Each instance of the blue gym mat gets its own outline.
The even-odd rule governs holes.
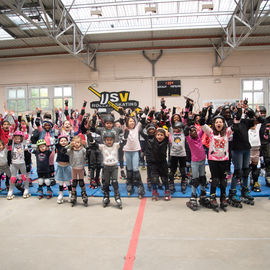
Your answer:
[[[266,187],[264,178],[260,176],[259,181],[261,185],[261,192],[251,192],[251,195],[255,197],[270,197],[270,187]],[[189,185],[184,195],[181,191],[181,187],[179,181],[176,180],[175,182],[176,193],[172,194],[172,198],[189,198],[191,194],[191,188]],[[89,184],[86,184],[86,191],[89,197],[103,197],[103,193],[101,187],[94,189],[89,188]],[[128,197],[126,189],[126,184],[120,183],[119,186],[119,190],[122,197]],[[32,196],[38,196],[37,191],[38,185],[34,180],[33,187],[30,187],[30,192]],[[7,192],[5,189],[5,181],[1,181],[1,185],[2,191],[0,192],[0,196],[6,196]],[[58,184],[52,186],[53,196],[58,196],[59,189]],[[145,197],[152,197],[152,192],[147,190],[147,187],[145,183]],[[14,187],[14,196],[20,196],[23,194]],[[135,188],[135,193],[129,197],[137,197],[138,195],[136,186]],[[165,196],[164,195],[164,189],[158,191],[161,197]],[[77,187],[77,192],[78,196],[81,196],[81,191],[79,187]],[[36,173],[34,169],[32,175],[31,173],[31,178],[34,179]],[[66,189],[64,192],[64,196],[68,196],[68,192]],[[217,197],[220,193],[219,187],[217,190]],[[210,188],[206,189],[207,195],[209,195],[209,189]],[[114,195],[113,191],[110,191],[110,196]],[[44,186],[44,195],[46,195],[46,189]],[[227,194],[230,187],[229,183],[227,189]],[[237,188],[240,189],[240,187],[238,184]],[[114,189],[111,186],[110,188],[112,190]],[[199,187],[198,190],[199,193]]]

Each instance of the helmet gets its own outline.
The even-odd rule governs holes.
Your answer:
[[[36,144],[36,146],[45,145],[46,145],[46,141],[43,139],[39,139]]]
[[[107,138],[111,138],[115,139],[115,134],[113,132],[109,131],[108,131],[106,132],[105,133],[103,137],[105,138],[103,139]]]
[[[17,130],[17,131],[14,132],[14,136],[22,136],[23,138],[24,134],[22,131]]]
[[[173,127],[173,128],[178,129],[183,129],[184,128],[184,124],[181,122],[175,122],[175,123]]]
[[[114,117],[110,114],[106,115],[103,119],[104,123],[109,122],[115,123],[114,122]]]
[[[152,129],[156,130],[156,127],[152,124],[151,124],[147,127],[146,131],[147,129],[147,133],[148,132]]]
[[[220,114],[216,115],[215,117],[213,117],[212,122],[213,124],[216,120],[217,119],[222,119],[223,122],[225,122],[225,118],[221,115]]]
[[[58,140],[60,140],[61,138],[65,138],[68,142],[69,139],[67,135],[63,134],[62,134],[58,136]]]
[[[46,123],[51,125],[51,127],[53,127],[53,123],[49,120],[47,119],[43,121],[42,124],[42,125],[46,124]]]
[[[260,105],[259,108],[260,112],[262,112],[266,113],[266,107],[262,105]]]

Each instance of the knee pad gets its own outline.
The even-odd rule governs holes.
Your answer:
[[[72,183],[72,187],[75,188],[77,187],[78,180],[74,179],[73,179]]]
[[[15,184],[15,183],[17,179],[16,177],[11,177],[10,180],[11,183],[14,184]]]
[[[44,179],[43,178],[39,178],[38,181],[38,183],[41,187],[43,185],[44,181]]]
[[[21,178],[23,181],[27,181],[28,180],[24,174],[23,175],[22,173]]]
[[[250,170],[249,168],[243,168],[242,170],[243,172],[242,176],[245,178],[247,178],[249,174]]]
[[[206,176],[200,176],[199,179],[201,185],[204,186],[205,186],[207,181]]]
[[[199,178],[193,178],[195,179],[191,179],[190,184],[196,188],[200,185],[200,183]]]
[[[119,188],[118,182],[115,178],[113,181],[112,179],[112,185],[115,191],[116,190]]]
[[[235,170],[234,171],[233,176],[238,179],[241,179],[242,175],[241,170],[237,169]]]
[[[159,177],[157,176],[153,176],[152,179],[151,183],[154,185],[158,185],[159,183]]]
[[[51,182],[51,180],[49,179],[45,179],[45,181],[44,181],[46,186],[50,186]]]
[[[217,187],[219,183],[220,179],[218,178],[212,178],[211,186],[213,187]]]
[[[79,181],[79,185],[81,188],[85,186],[84,180],[80,179]]]

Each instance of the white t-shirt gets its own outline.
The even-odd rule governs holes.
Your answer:
[[[109,166],[116,166],[118,163],[118,150],[120,146],[119,143],[115,143],[110,147],[109,147],[104,144],[99,144],[99,148],[102,153],[103,157],[103,161],[104,165]]]
[[[261,144],[260,140],[260,136],[259,131],[261,127],[261,124],[257,124],[255,128],[256,129],[251,129],[251,127],[248,131],[249,139],[249,141],[251,145],[251,147],[259,147]]]

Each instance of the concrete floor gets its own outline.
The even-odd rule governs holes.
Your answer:
[[[18,269],[22,270],[65,269],[114,269],[119,270],[123,269],[124,264],[141,201],[135,198],[123,198],[123,210],[116,209],[113,198],[110,207],[103,209],[100,198],[89,198],[89,204],[88,209],[80,204],[73,208],[67,202],[62,205],[57,205],[56,198],[39,200],[35,196],[25,200],[21,197],[17,197],[10,202],[1,196],[0,201],[0,270],[7,270]],[[173,199],[169,202],[147,200],[133,268],[137,270],[191,269],[254,269],[270,269],[270,200],[266,198],[256,198],[255,206],[244,205],[243,209],[228,207],[227,213],[222,212],[218,213],[208,209],[203,208],[195,213],[185,206],[187,199]]]

